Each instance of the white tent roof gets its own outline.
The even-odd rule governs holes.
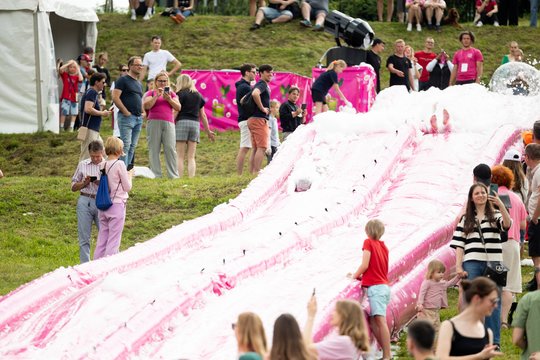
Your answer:
[[[98,22],[99,20],[94,7],[89,6],[88,1],[84,0],[9,0],[0,1],[0,10],[27,10],[36,11],[53,12],[62,17],[73,20],[85,22]]]

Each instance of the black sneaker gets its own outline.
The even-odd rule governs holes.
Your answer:
[[[261,25],[254,23],[253,23],[251,27],[248,29],[251,31],[253,31],[261,28]]]

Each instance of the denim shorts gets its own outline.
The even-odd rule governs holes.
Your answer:
[[[370,306],[370,316],[375,316],[377,315],[382,316],[386,316],[387,308],[390,301],[390,287],[384,283],[380,285],[375,285],[367,287],[367,293],[368,299]]]
[[[77,115],[78,114],[77,103],[66,99],[62,99],[61,102],[61,107],[62,115],[67,116],[73,115]]]
[[[285,10],[281,11],[277,9],[268,7],[260,7],[263,12],[266,19],[271,20],[278,18],[280,16],[289,16],[291,19],[293,16],[292,12],[288,10]]]

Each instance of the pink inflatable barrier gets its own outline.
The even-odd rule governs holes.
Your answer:
[[[205,111],[211,127],[218,130],[238,129],[238,113],[236,101],[236,90],[235,83],[241,79],[240,71],[206,70],[182,70],[182,73],[189,75],[195,80],[195,85],[197,89],[202,95],[205,101]],[[287,101],[289,89],[293,86],[300,88],[300,96],[298,103],[304,103],[308,104],[308,109],[311,109],[311,79],[297,74],[284,72],[276,72],[270,84],[271,94],[271,99],[276,100],[282,103]]]
[[[376,75],[372,67],[363,64],[359,66],[354,66],[346,68],[343,72],[338,75],[340,89],[348,100],[351,102],[353,107],[359,112],[364,113],[368,111],[374,103],[376,95]],[[340,107],[344,105],[341,99],[335,93],[332,88],[329,93],[330,97],[327,101],[330,110],[337,111]],[[312,73],[313,82],[327,69],[313,68]]]

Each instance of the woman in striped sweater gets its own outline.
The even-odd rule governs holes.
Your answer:
[[[462,277],[470,280],[483,275],[488,261],[502,261],[502,251],[501,232],[506,231],[510,228],[512,222],[509,214],[504,205],[496,193],[489,195],[488,189],[484,184],[476,183],[469,190],[465,213],[459,222],[454,233],[450,246],[456,250],[456,270]],[[499,301],[497,307],[490,316],[486,318],[486,325],[493,331],[495,344],[500,345],[500,320],[501,302]],[[483,233],[484,243],[482,240],[479,230]],[[495,205],[499,210],[494,209]],[[499,287],[499,295],[501,290]]]

